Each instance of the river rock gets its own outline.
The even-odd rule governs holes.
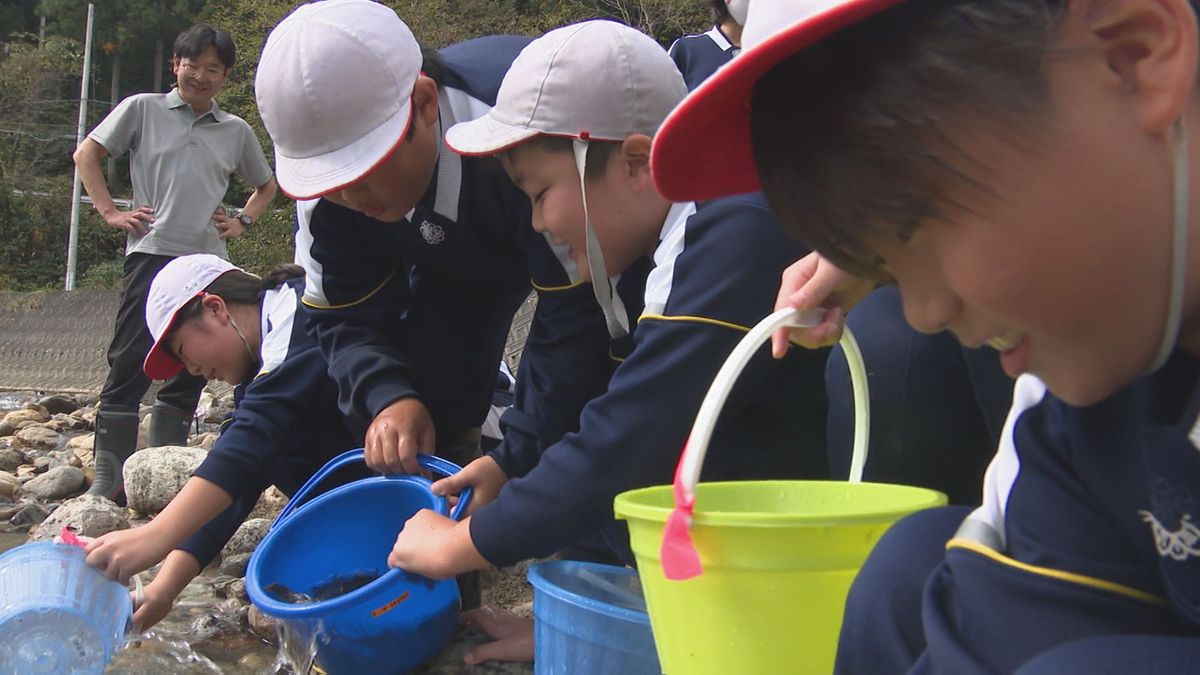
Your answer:
[[[71,431],[80,431],[88,429],[88,424],[83,420],[74,416],[62,413],[53,415],[50,421],[46,422],[43,426],[47,427],[60,433]]]
[[[243,553],[223,558],[218,569],[220,574],[224,574],[234,577],[244,577],[246,568],[251,557],[251,553]]]
[[[271,486],[265,490],[256,503],[248,518],[266,518],[273,521],[290,499],[275,486]]]
[[[156,448],[149,448],[135,453],[125,463],[123,471],[126,495],[129,507],[142,514],[155,514],[161,511],[179,492],[206,455],[202,449],[180,446],[165,446]]]
[[[84,483],[84,474],[80,469],[66,465],[60,465],[26,483],[22,487],[22,493],[41,499],[58,499],[66,497],[80,490]]]
[[[212,449],[219,435],[213,432],[204,432],[191,438],[187,444],[191,447],[198,447],[207,451]]]
[[[27,449],[27,456],[30,450],[45,452],[56,449],[63,439],[61,434],[43,425],[34,425],[17,431],[14,435],[21,446]]]
[[[12,435],[17,430],[15,425],[2,420],[0,420],[0,437],[7,437]]]
[[[13,447],[4,446],[0,446],[0,471],[15,472],[17,468],[26,463],[26,457],[21,451]]]
[[[247,619],[250,630],[256,635],[262,639],[274,644],[278,641],[279,637],[277,631],[277,621],[269,616],[263,613],[255,606],[251,605],[249,609]]]
[[[80,408],[79,402],[67,396],[61,395],[50,395],[38,401],[37,404],[46,410],[50,415],[61,414],[68,414],[73,412]]]
[[[41,504],[29,503],[18,510],[9,520],[10,524],[14,526],[23,528],[33,526],[46,520],[49,514],[49,509]]]
[[[86,424],[86,428],[90,429],[94,429],[97,411],[96,407],[84,407],[70,414],[71,416],[81,420]]]
[[[18,428],[21,423],[28,421],[32,421],[38,423],[47,422],[50,418],[50,414],[45,408],[34,404],[28,404],[24,408],[9,412],[4,416],[3,421]]]
[[[127,529],[131,526],[125,516],[125,511],[113,501],[98,495],[85,494],[64,502],[43,523],[30,533],[32,541],[51,539],[60,532],[63,526],[69,525],[74,527],[80,536],[97,537],[112,531]]]
[[[71,452],[84,464],[94,464],[94,443],[95,435],[90,433],[74,437],[69,440],[65,447],[65,449]]]
[[[222,550],[220,556],[224,559],[241,554],[252,553],[269,529],[272,521],[265,518],[255,518],[244,521]]]
[[[0,471],[0,497],[7,499],[12,497],[15,491],[21,484],[17,477],[13,474],[6,471]]]
[[[66,462],[51,453],[45,456],[36,458],[33,463],[37,473],[45,473],[54,468],[61,466],[67,466]]]

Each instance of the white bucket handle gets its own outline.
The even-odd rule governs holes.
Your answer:
[[[722,408],[740,374],[759,348],[776,330],[786,327],[808,328],[818,325],[825,319],[825,311],[819,309],[797,310],[791,308],[777,311],[758,323],[736,346],[719,371],[703,401],[677,467],[674,483],[675,508],[668,519],[660,552],[663,569],[667,579],[683,580],[702,574],[699,556],[689,533],[695,504],[695,491],[714,428]],[[840,343],[845,354],[851,377],[855,414],[854,440],[849,480],[854,483],[861,482],[867,456],[870,414],[865,366],[858,346],[848,327],[844,327]]]

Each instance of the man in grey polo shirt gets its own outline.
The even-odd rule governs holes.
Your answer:
[[[96,421],[96,478],[88,492],[116,499],[123,492],[122,464],[136,448],[139,402],[151,383],[141,367],[152,342],[145,323],[145,301],[150,283],[159,270],[176,256],[205,252],[227,258],[224,240],[241,235],[265,210],[277,191],[272,172],[253,131],[244,120],[221,110],[214,99],[235,63],[235,46],[226,32],[203,23],[180,33],[175,43],[172,63],[178,86],[168,94],[140,94],[124,99],[83,141],[74,155],[84,186],[107,224],[128,232],[122,291],[114,336],[108,351],[109,371]],[[154,404],[148,442],[151,446],[183,444],[205,379],[184,371],[163,385]],[[101,160],[108,155],[118,156],[130,151],[130,171],[135,203],[133,210],[121,211],[115,205],[101,173]],[[233,172],[255,188],[238,217],[228,217],[221,206]]]

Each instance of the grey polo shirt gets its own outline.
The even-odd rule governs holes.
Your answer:
[[[227,191],[231,174],[236,173],[251,186],[260,186],[271,180],[272,171],[250,126],[239,117],[222,111],[214,100],[209,111],[197,117],[175,89],[166,94],[137,94],[123,100],[89,135],[115,157],[130,151],[130,174],[136,206],[152,206],[156,220],[146,237],[129,236],[126,251],[175,256],[197,253],[209,253],[227,258],[226,248],[212,223],[212,214],[221,205]]]

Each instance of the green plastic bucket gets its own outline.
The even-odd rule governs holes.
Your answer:
[[[683,675],[742,673],[832,673],[845,602],[851,583],[876,542],[895,521],[910,513],[947,503],[943,494],[924,488],[859,482],[865,464],[869,415],[861,356],[849,332],[842,337],[854,384],[857,419],[851,482],[817,481],[764,481],[696,484],[713,427],[735,379],[761,343],[780,326],[814,324],[821,318],[786,310],[773,314],[753,329],[731,354],[705,399],[679,465],[674,485],[637,489],[616,496],[615,514],[629,523],[631,546],[636,559],[663,673]]]

